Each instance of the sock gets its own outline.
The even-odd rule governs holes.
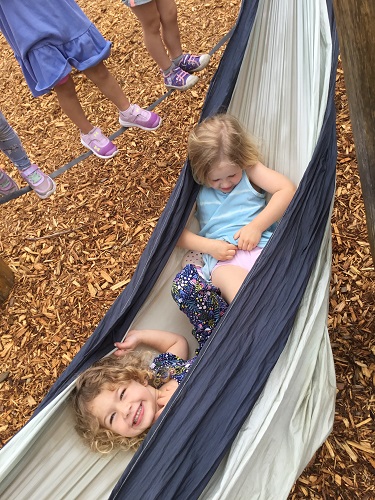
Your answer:
[[[183,54],[181,54],[181,55],[171,61],[176,65],[177,66],[178,66],[183,56]]]
[[[120,111],[121,115],[125,118],[130,117],[132,113],[133,105],[134,104],[130,104],[130,105],[126,110],[122,111]]]
[[[167,76],[173,71],[176,66],[173,61],[170,66],[170,67],[165,70],[162,70],[164,76]]]

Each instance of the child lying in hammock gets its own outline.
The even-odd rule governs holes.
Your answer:
[[[230,115],[223,114],[211,117],[198,124],[189,136],[188,145],[188,154],[195,181],[202,186],[197,198],[197,216],[200,227],[199,235],[185,229],[176,245],[189,250],[184,262],[196,265],[206,280],[211,280],[214,285],[220,289],[225,300],[230,304],[271,235],[270,226],[281,218],[295,193],[295,187],[291,181],[283,175],[268,168],[259,161],[259,154],[254,144],[238,121]],[[272,195],[266,204],[266,192]]]
[[[114,344],[118,349],[116,355],[101,360],[81,374],[77,380],[73,398],[73,405],[76,415],[76,429],[93,451],[107,453],[116,448],[137,449],[149,429],[156,420],[197,357],[188,360],[188,345],[186,339],[179,334],[156,330],[130,330],[124,341]],[[206,283],[199,275],[194,265],[187,265],[174,279],[172,287],[172,295],[182,311],[187,315],[194,328],[192,332],[199,344],[195,354],[197,355],[228,306],[215,287]],[[133,351],[141,344],[160,352],[153,360],[151,354],[144,351]]]

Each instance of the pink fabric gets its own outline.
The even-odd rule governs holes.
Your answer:
[[[257,246],[252,251],[237,250],[235,255],[232,260],[222,261],[218,261],[214,268],[213,267],[212,273],[219,267],[223,266],[232,265],[240,267],[249,271],[254,266],[255,262],[263,249]]]
[[[63,84],[66,83],[66,82],[68,79],[70,75],[69,73],[68,75],[67,75],[63,78],[57,82],[55,86],[58,86]]]

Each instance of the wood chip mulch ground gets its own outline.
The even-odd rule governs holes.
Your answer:
[[[58,177],[56,194],[43,202],[31,192],[0,207],[0,254],[14,272],[16,283],[8,300],[0,309],[0,446],[4,445],[27,421],[54,381],[70,362],[113,302],[129,281],[175,183],[186,156],[186,138],[191,128],[198,120],[208,86],[222,54],[221,48],[213,57],[209,68],[201,73],[199,82],[191,91],[172,94],[156,108],[164,120],[163,126],[153,133],[130,129],[116,139],[121,154],[107,162],[91,156]],[[375,361],[374,320],[375,274],[367,236],[365,216],[342,70],[339,63],[336,98],[338,143],[337,190],[332,223],[333,247],[330,307],[328,322],[337,375],[337,403],[334,430],[296,483],[288,498],[375,500]],[[62,113],[53,93],[37,99],[32,98],[10,49],[1,36],[0,85],[0,109],[17,131],[32,160],[47,172],[52,172],[85,152],[74,127]],[[80,0],[79,4],[107,38],[113,41],[113,52],[107,64],[132,101],[147,107],[165,92],[160,74],[144,48],[141,29],[134,17],[119,2]],[[234,25],[240,2],[179,0],[178,5],[183,46],[192,51],[209,51]],[[109,135],[118,129],[116,110],[80,73],[74,77],[82,104],[91,119]],[[0,165],[22,185],[18,174],[4,155],[0,155]]]

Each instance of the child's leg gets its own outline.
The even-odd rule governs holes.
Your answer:
[[[0,111],[0,148],[8,157],[17,168],[21,176],[35,192],[40,198],[44,199],[50,196],[55,191],[56,186],[53,180],[39,169],[37,165],[32,164],[17,134],[8,123]],[[8,176],[2,171],[0,171],[0,195],[6,195],[19,189],[17,184]]]
[[[83,71],[86,75],[101,91],[109,100],[115,104],[120,111],[128,110],[130,103],[116,79],[109,71],[103,61],[98,64]]]
[[[151,2],[131,8],[134,13],[140,22],[142,26],[145,44],[148,51],[160,68],[164,77],[164,83],[168,89],[187,90],[197,83],[198,77],[191,75],[174,63],[171,59],[177,58],[182,56],[182,50],[180,42],[180,37],[177,22],[177,9],[174,0],[152,0]],[[162,36],[160,31],[162,26]],[[168,47],[169,55],[166,50]]]
[[[145,130],[155,130],[161,125],[161,118],[155,113],[141,108],[135,104],[131,104],[115,78],[108,70],[104,63],[100,63],[84,71],[86,75],[103,93],[106,97],[116,105],[120,113],[119,121],[122,126],[127,127],[135,126]]]
[[[112,158],[118,151],[116,146],[103,134],[99,128],[93,126],[91,122],[87,118],[82,108],[77,95],[74,82],[69,74],[63,81],[55,86],[56,93],[60,106],[65,113],[80,130],[81,142],[84,146],[91,150],[97,157],[104,159]]]
[[[204,344],[210,335],[212,330],[216,325],[227,309],[227,304],[220,295],[220,291],[216,287],[209,284],[199,275],[194,265],[189,264],[174,278],[172,285],[172,296],[182,312],[186,314],[189,320],[194,327],[193,334],[199,342],[199,350]]]
[[[171,65],[171,60],[166,51],[166,49],[162,40],[160,30],[161,24],[161,20],[158,8],[158,4],[157,0],[150,1],[151,2],[131,8],[132,12],[136,15],[142,26],[144,41],[146,48],[151,56],[161,69],[166,72]],[[170,0],[166,0],[168,4]]]
[[[60,105],[63,111],[80,130],[83,134],[87,134],[95,127],[87,118],[82,108],[77,95],[74,82],[70,74],[67,79],[62,83],[55,86],[55,91]]]
[[[2,113],[0,111],[0,148],[4,153],[20,171],[27,169],[31,164],[31,162],[18,136],[14,130],[9,124]]]
[[[212,273],[212,283],[217,287],[219,287],[225,300],[230,304],[233,300],[238,291],[246,277],[249,271],[245,269],[238,266],[228,265],[215,268]]]
[[[162,28],[162,38],[164,43],[168,50],[171,60],[175,59],[182,55],[182,50],[180,38],[180,33],[178,25],[177,8],[175,0],[155,0],[160,17],[160,21]]]

